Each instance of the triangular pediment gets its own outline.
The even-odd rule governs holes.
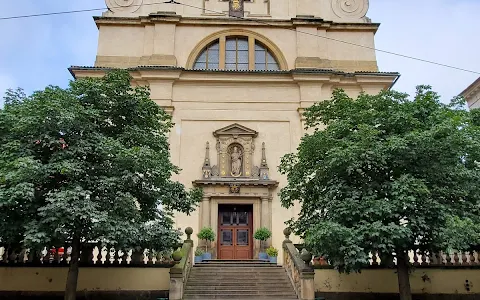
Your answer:
[[[233,124],[228,126],[227,126],[216,131],[213,134],[215,137],[231,135],[234,136],[246,136],[257,137],[258,133],[256,131],[236,123]]]

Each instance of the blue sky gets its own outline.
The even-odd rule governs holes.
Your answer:
[[[478,37],[480,26],[478,15],[480,11],[480,0],[370,0],[370,10],[368,14],[372,21],[382,23],[376,37],[376,48],[440,62],[480,72],[480,61],[479,57],[480,41]],[[67,69],[70,65],[94,65],[98,35],[92,16],[102,14],[98,12],[92,12],[24,19],[0,20],[0,31],[2,42],[0,49],[0,96],[8,88],[23,87],[29,94],[50,84],[66,87],[71,77]],[[480,76],[377,52],[378,61],[381,71],[396,71],[403,74],[395,89],[413,94],[417,84],[430,84],[447,101],[460,92]],[[84,0],[80,1],[64,0],[16,0],[3,3],[0,17],[48,12],[88,9],[105,7],[104,0]]]

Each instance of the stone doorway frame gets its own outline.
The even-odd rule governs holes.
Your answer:
[[[231,180],[222,182],[218,182],[207,180],[194,181],[194,186],[203,187],[204,196],[201,203],[199,213],[199,230],[204,227],[211,227],[214,231],[218,240],[218,208],[219,204],[246,204],[253,205],[253,230],[252,235],[259,227],[265,227],[272,230],[272,192],[278,186],[278,182],[274,181],[269,181]],[[260,241],[253,240],[253,256],[258,258],[258,253],[260,249]],[[217,258],[217,240],[208,246],[212,251],[212,257]],[[199,241],[199,244],[204,244],[204,241]],[[268,241],[265,246],[268,246]]]

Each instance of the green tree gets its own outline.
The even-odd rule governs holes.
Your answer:
[[[323,255],[340,271],[359,271],[368,264],[369,253],[379,252],[381,258],[396,256],[401,300],[411,300],[408,250],[418,249],[431,253],[446,249],[467,250],[476,244],[480,244],[479,230],[480,178],[480,112],[476,110],[470,112],[463,109],[463,99],[456,99],[449,105],[441,103],[437,94],[426,86],[419,86],[414,101],[408,101],[408,95],[392,91],[385,91],[375,95],[362,94],[356,99],[349,98],[343,90],[336,90],[331,100],[317,103],[305,111],[306,125],[311,131],[303,137],[297,153],[284,155],[279,170],[288,177],[288,185],[281,190],[282,206],[291,207],[297,199],[301,204],[301,212],[298,218],[288,222],[296,234],[304,238],[306,246],[316,255]]]
[[[20,90],[7,92],[4,110],[0,110],[0,241],[11,246],[24,246],[33,248],[46,245],[62,245],[67,240],[72,248],[72,257],[66,285],[65,299],[75,299],[78,271],[78,258],[81,250],[88,241],[97,241],[122,247],[144,246],[162,250],[171,248],[178,242],[179,234],[173,227],[173,211],[190,213],[201,198],[201,191],[196,189],[187,191],[183,185],[170,179],[179,169],[170,162],[168,135],[172,125],[170,116],[149,99],[149,89],[145,87],[130,87],[131,76],[125,71],[112,71],[102,78],[73,81],[67,89],[50,86],[27,97]]]

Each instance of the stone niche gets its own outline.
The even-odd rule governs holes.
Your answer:
[[[210,159],[210,146],[207,141],[206,147],[205,160],[202,169],[202,180],[220,180],[224,181],[230,179],[243,179],[270,180],[269,175],[269,170],[266,158],[265,143],[262,143],[262,157],[259,165],[254,165],[254,156],[255,146],[254,141],[258,134],[258,132],[236,123],[212,132],[216,139],[216,143],[217,165],[212,165]]]

